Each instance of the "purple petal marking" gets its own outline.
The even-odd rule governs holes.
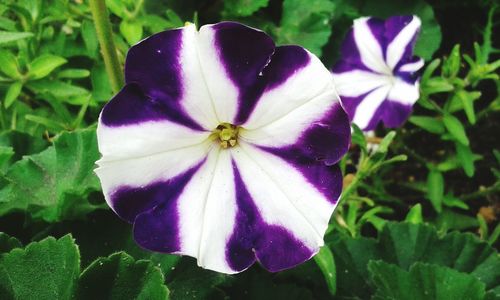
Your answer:
[[[342,158],[347,151],[350,143],[351,135],[348,116],[340,104],[335,104],[330,109],[320,120],[313,122],[307,130],[303,132],[297,143],[293,145],[282,148],[262,147],[261,148],[274,153],[280,156],[284,153],[290,153],[289,158],[301,159],[302,156],[309,158],[313,161],[319,161],[328,166],[335,164]]]
[[[138,85],[133,83],[127,85],[105,105],[101,113],[101,122],[107,126],[117,126],[130,125],[148,121],[168,120],[185,126],[195,130],[204,130],[203,128],[182,111],[176,102],[165,99],[161,100],[146,96]]]
[[[261,149],[277,156],[288,162],[288,164],[300,172],[308,182],[312,185],[321,193],[325,196],[325,198],[333,204],[336,204],[341,193],[342,189],[342,174],[338,165],[325,165],[325,162],[320,161],[303,154],[303,147],[291,146],[289,147],[280,148],[258,147]]]
[[[204,160],[201,162],[173,178],[152,183],[143,187],[134,187],[124,186],[117,188],[110,196],[112,208],[121,218],[130,223],[133,223],[137,216],[163,203],[174,202],[181,192],[184,187],[204,162]]]
[[[251,90],[256,91],[253,93],[247,93],[245,98],[241,99],[238,114],[236,118],[236,123],[239,124],[246,122],[256,105],[263,91],[271,90],[279,86],[296,73],[309,64],[310,60],[310,56],[304,48],[292,45],[291,45],[276,47],[275,50],[268,65],[264,68],[259,76],[257,81]]]
[[[405,60],[404,63],[402,63],[398,64],[398,65],[394,71],[395,74],[404,81],[410,84],[414,85],[420,78],[421,71],[414,72],[410,72],[402,71],[400,69],[404,64],[413,63],[414,63],[420,60],[420,58],[416,56],[414,56],[409,59]]]
[[[150,121],[166,119],[196,130],[204,129],[184,111],[179,102],[182,96],[183,88],[180,76],[179,56],[182,40],[182,29],[177,29],[158,33],[142,41],[130,49],[127,55],[125,66],[125,77],[126,85],[105,107],[101,116],[104,124],[108,126],[118,126]]]
[[[265,84],[262,80],[260,74],[269,62],[271,57],[275,50],[275,45],[272,40],[266,33],[238,23],[232,22],[222,22],[213,26],[215,32],[215,43],[218,50],[219,56],[230,79],[239,88],[238,111],[238,116],[232,121],[236,124],[241,124],[248,117],[249,113],[255,105],[255,102],[262,92]]]
[[[265,223],[259,213],[243,181],[235,163],[233,161],[234,177],[238,210],[236,217],[236,225],[234,231],[227,244],[226,251],[226,259],[230,267],[237,271],[241,271],[252,265],[256,259],[260,262],[263,267],[272,272],[276,272],[293,267],[307,260],[312,256],[313,252],[297,239],[288,231],[282,227]]]
[[[151,36],[130,48],[127,55],[125,65],[125,79],[126,83],[137,83],[143,90],[146,95],[152,98],[171,101],[178,101],[182,93],[182,81],[180,75],[179,57],[182,44],[183,29],[175,29],[161,32]]]
[[[384,101],[377,111],[375,112],[374,117],[378,116],[378,119],[381,119],[385,127],[390,128],[395,128],[399,127],[407,120],[410,115],[412,111],[412,105],[405,105],[401,103],[389,100]],[[373,126],[373,128],[377,125]]]
[[[362,70],[370,72],[374,72],[364,65],[361,59],[361,56],[354,38],[354,31],[351,27],[345,38],[341,47],[341,57],[342,59],[337,62],[332,69],[333,72],[336,73],[346,72],[354,70]]]
[[[386,55],[387,46],[388,46],[401,31],[401,30],[413,20],[414,16],[408,15],[406,16],[394,16],[389,18],[385,21],[384,48],[384,55]],[[395,70],[396,69],[403,64],[407,63],[412,61],[413,57],[413,51],[419,32],[417,31],[412,38],[410,42],[406,45],[404,53],[401,59],[396,66]]]

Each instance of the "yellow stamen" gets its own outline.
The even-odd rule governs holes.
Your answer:
[[[227,149],[225,148],[233,147],[237,144],[238,132],[239,127],[233,125],[229,123],[222,123],[213,131],[214,135],[216,135],[222,148]]]

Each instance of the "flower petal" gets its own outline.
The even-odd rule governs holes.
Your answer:
[[[150,37],[133,46],[128,52],[125,65],[125,80],[127,84],[136,83],[144,93],[148,100],[162,106],[172,116],[179,116],[190,119],[200,127],[211,129],[218,124],[206,85],[202,74],[196,45],[198,33],[194,25],[189,25],[182,28],[161,32]]]
[[[376,113],[381,105],[386,99],[391,88],[390,86],[382,86],[370,92],[356,105],[354,115],[352,115],[352,122],[359,126],[363,130],[371,130],[375,128],[380,118]],[[345,104],[345,100],[343,104],[347,106],[351,104]]]
[[[203,74],[215,107],[217,117],[220,122],[236,123],[239,107],[249,99],[253,99],[258,91],[256,85],[260,74],[269,61],[275,47],[271,38],[263,32],[235,22],[223,22],[212,25],[205,25],[200,28],[198,47],[200,61],[202,65]]]
[[[405,81],[400,79],[396,79],[392,86],[388,96],[389,100],[400,103],[406,105],[412,105],[418,100],[419,96],[419,83],[411,84]]]
[[[340,174],[334,172],[335,179],[328,181],[333,175],[328,176],[321,181],[320,177],[328,174],[324,171],[327,167],[320,163],[306,163],[293,165],[288,161],[268,152],[245,143],[240,143],[240,146],[232,150],[236,170],[236,179],[238,210],[236,228],[228,244],[227,255],[231,266],[237,270],[246,269],[253,261],[252,252],[267,270],[276,271],[291,267],[308,259],[318,251],[323,242],[323,236],[340,192]],[[331,187],[334,192],[323,194],[325,188],[328,183],[334,183]]]
[[[266,68],[263,76],[267,82],[266,87],[247,121],[243,124],[239,134],[241,139],[257,145],[271,147],[282,147],[294,144],[301,145],[304,150],[303,154],[322,160],[330,164],[335,163],[347,150],[350,132],[347,122],[347,117],[339,104],[338,97],[335,93],[332,77],[319,59],[302,48],[288,46],[286,47],[278,47],[272,61]],[[295,64],[290,61],[301,62]],[[312,82],[310,78],[316,78]],[[278,58],[275,62],[274,57]]]
[[[377,19],[369,18],[359,18],[354,20],[353,31],[355,43],[357,48],[352,50],[359,52],[360,58],[364,65],[373,71],[383,74],[391,74],[391,71],[385,63],[383,49],[383,41],[379,34],[374,35],[374,31],[379,32]]]
[[[413,49],[421,26],[421,20],[416,16],[398,16],[387,19],[385,24],[386,30],[387,45],[386,54],[386,60],[388,65],[391,69],[395,69],[400,62],[410,60],[412,56]]]
[[[349,72],[335,73],[333,75],[336,89],[340,96],[357,97],[383,85],[389,84],[391,77],[389,76],[361,70],[347,71]]]
[[[147,189],[151,185],[160,182],[167,182],[199,164],[204,160],[209,148],[212,143],[207,140],[201,143],[175,148],[141,156],[125,157],[113,157],[113,159],[108,159],[105,155],[101,160],[97,162],[99,166],[95,171],[100,180],[105,198],[110,207],[121,217],[131,223],[140,211],[135,210],[135,207],[149,207],[150,203],[157,203],[152,197],[136,197],[142,189]],[[131,128],[127,128],[122,133],[127,131],[131,132],[138,129]],[[145,203],[139,205],[140,201]],[[154,145],[154,143],[149,143],[149,145]],[[99,143],[103,142],[100,138]],[[122,154],[127,152],[123,150]]]

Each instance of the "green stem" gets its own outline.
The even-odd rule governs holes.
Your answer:
[[[119,63],[113,39],[112,30],[104,0],[90,0],[90,7],[94,21],[99,42],[107,73],[110,80],[112,89],[116,93],[121,89],[124,83],[122,69]]]
[[[470,200],[476,198],[483,197],[496,192],[500,191],[500,183],[497,183],[491,186],[472,193],[460,196],[458,197],[465,201]]]

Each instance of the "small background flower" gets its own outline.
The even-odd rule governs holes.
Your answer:
[[[373,130],[379,122],[383,122],[386,127],[398,127],[409,117],[413,105],[419,97],[419,79],[415,73],[423,66],[423,59],[413,56],[413,51],[421,25],[420,19],[415,16],[393,16],[384,21],[377,18],[365,17],[354,20],[354,25],[343,42],[341,59],[332,69],[338,93],[345,108],[352,122],[356,124],[363,130]]]

